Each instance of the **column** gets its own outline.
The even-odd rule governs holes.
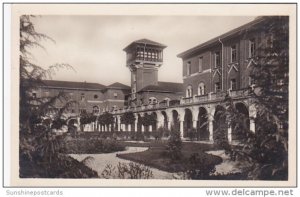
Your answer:
[[[149,125],[149,132],[152,132],[152,125]]]
[[[144,125],[141,125],[142,131],[143,133],[145,130]]]
[[[208,126],[209,130],[209,141],[213,142],[213,118],[210,114],[208,118],[209,124]]]
[[[131,124],[129,124],[128,127],[128,131],[131,131]]]
[[[228,129],[228,134],[227,139],[228,137],[228,143],[231,144],[232,140],[232,129],[230,125],[230,124],[229,122]]]
[[[134,126],[134,131],[137,132],[137,125],[138,121],[136,120],[135,119]]]
[[[166,122],[169,123],[167,125],[167,129],[169,129],[170,131],[171,127],[171,121]]]
[[[199,120],[195,119],[197,120],[193,120],[193,128],[197,129],[197,121]]]
[[[257,111],[254,105],[250,105],[249,108],[249,112],[250,126],[250,130],[255,133],[255,120],[257,113]]]
[[[255,120],[254,119],[250,117],[250,131],[254,132],[255,134]]]
[[[118,126],[118,131],[121,131],[121,123],[119,115],[117,118],[118,124],[117,122]]]
[[[111,130],[111,125],[109,125],[111,124],[107,125],[109,133]]]
[[[180,134],[182,138],[184,137],[183,132],[183,125],[184,121],[180,120]]]

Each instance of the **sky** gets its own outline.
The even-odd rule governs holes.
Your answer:
[[[164,50],[164,62],[158,73],[158,77],[159,81],[182,82],[182,60],[177,57],[178,54],[219,35],[253,20],[256,17],[236,16],[161,16],[105,16],[101,15],[97,16],[79,16],[73,15],[65,16],[49,15],[45,16],[36,17],[33,21],[37,32],[46,34],[56,42],[46,41],[41,42],[45,49],[36,48],[31,51],[34,57],[33,61],[44,68],[57,63],[66,63],[71,65],[75,71],[64,69],[59,70],[52,78],[54,80],[90,82],[109,85],[115,82],[119,82],[128,85],[130,84],[130,72],[126,65],[126,55],[123,49],[133,41],[145,38],[161,43],[168,47]]]

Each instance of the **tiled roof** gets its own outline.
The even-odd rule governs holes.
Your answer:
[[[101,90],[105,88],[107,87],[101,84],[96,83],[80,82],[66,81],[48,80],[43,80],[44,86],[50,87],[61,88],[81,89],[97,89]]]
[[[223,34],[208,41],[198,45],[181,53],[176,56],[182,58],[198,50],[200,50],[207,47],[219,42],[219,40],[222,40],[238,34],[256,25],[265,20],[265,18],[263,17],[257,17],[256,19],[252,21],[234,29]]]
[[[147,39],[141,39],[139,40],[134,41],[122,50],[124,50],[124,51],[133,44],[138,44],[149,45],[158,46],[163,48],[167,48],[165,47],[167,46],[160,43]]]
[[[131,87],[121,83],[117,82],[112,84],[108,86],[107,87],[107,88],[111,88],[124,89],[130,89]]]
[[[140,90],[140,92],[145,91],[167,92],[171,92],[175,93],[179,92],[183,92],[183,83],[166,82],[158,82],[158,85],[151,85],[147,86]]]

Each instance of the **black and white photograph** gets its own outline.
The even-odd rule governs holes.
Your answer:
[[[228,181],[238,185],[251,186],[253,182],[261,185],[274,183],[280,185],[295,184],[295,160],[296,122],[291,122],[291,113],[295,117],[296,109],[291,107],[291,98],[295,93],[295,74],[291,75],[291,71],[295,72],[296,66],[294,43],[291,47],[291,39],[295,39],[295,19],[293,14],[264,14],[259,12],[252,14],[231,13],[218,14],[214,11],[209,14],[176,14],[169,12],[162,14],[144,14],[138,10],[133,14],[114,11],[110,14],[97,13],[97,7],[93,7],[90,15],[88,7],[85,14],[75,12],[53,13],[18,12],[15,16],[17,41],[17,54],[11,58],[16,58],[17,68],[12,71],[17,80],[12,83],[15,90],[16,100],[13,104],[18,114],[11,114],[18,123],[15,131],[17,156],[17,169],[13,172],[26,186],[26,180],[48,180],[53,181],[76,180],[80,186],[80,181],[93,180],[97,186],[101,186],[101,181],[139,180],[144,181],[159,181],[173,184],[189,182],[199,186],[205,182],[214,186],[220,186]],[[296,5],[286,5],[288,10],[295,11]],[[160,5],[142,5],[145,8]],[[131,10],[131,5],[121,5]],[[180,10],[180,6],[176,5],[174,9]],[[295,107],[295,99],[292,103]],[[151,182],[145,184],[151,186]]]

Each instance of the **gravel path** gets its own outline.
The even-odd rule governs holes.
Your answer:
[[[131,161],[123,159],[117,157],[116,154],[125,153],[141,152],[146,150],[149,148],[143,147],[127,147],[125,151],[121,151],[112,153],[94,154],[69,154],[70,156],[79,161],[81,161],[84,159],[89,156],[93,157],[94,159],[88,162],[87,161],[87,166],[96,171],[97,171],[100,176],[102,172],[107,164],[111,164],[113,166],[117,166],[119,162],[126,163],[130,163]],[[153,173],[153,179],[171,179],[173,178],[173,174],[168,172],[163,171],[150,167],[149,167]]]

